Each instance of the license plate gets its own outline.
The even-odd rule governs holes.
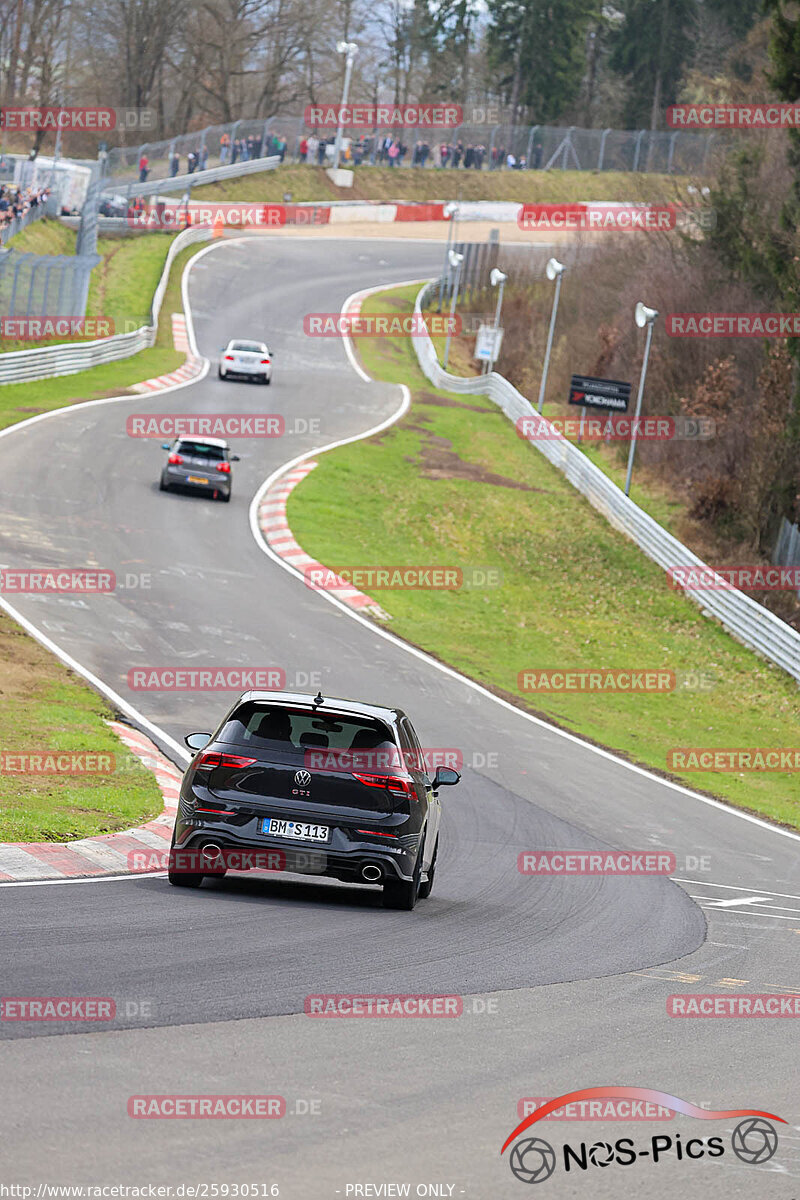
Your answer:
[[[198,484],[208,484],[208,478],[204,477],[188,476],[188,482]]]
[[[261,832],[273,836],[296,840],[327,841],[329,837],[329,827],[297,821],[283,820],[272,818],[264,818],[261,823]]]

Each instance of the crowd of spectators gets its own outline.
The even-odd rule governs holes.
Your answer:
[[[21,187],[11,184],[0,184],[0,229],[6,228],[16,218],[22,217],[32,209],[36,208],[40,205],[44,205],[50,193],[50,189],[46,187]]]
[[[411,147],[400,135],[388,134],[379,136],[342,137],[341,164],[356,166],[367,163],[392,167],[408,165],[421,168],[492,170],[511,169],[515,170],[542,169],[543,146],[537,141],[532,148],[530,163],[525,155],[517,156],[503,145],[497,146],[462,141],[434,143],[417,139]],[[209,164],[209,148],[203,141],[185,155],[185,161],[175,147],[168,156],[170,177],[191,175],[208,167],[276,156],[283,162],[288,157],[298,162],[324,165],[334,160],[335,134],[319,136],[315,133],[301,137],[291,150],[285,136],[269,131],[233,139],[227,130],[220,137],[215,161]],[[140,182],[146,182],[150,173],[150,162],[143,151],[138,164]]]

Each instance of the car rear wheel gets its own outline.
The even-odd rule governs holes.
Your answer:
[[[226,493],[222,492],[219,494],[219,498],[222,502],[226,502],[226,503],[230,501],[231,494],[230,492]]]
[[[162,476],[160,479],[159,488],[160,491],[169,491],[169,485],[167,484]]]
[[[265,385],[269,386],[271,382],[271,377],[269,376],[265,376],[263,381]]]
[[[190,888],[198,888],[202,883],[204,878],[204,874],[191,874],[183,872],[178,872],[168,871],[168,881],[172,886]]]
[[[433,887],[438,851],[438,838],[435,846],[430,868],[427,874],[427,881],[421,883],[418,892],[419,898],[424,899],[429,897],[432,891]]]
[[[387,879],[383,888],[383,906],[389,909],[404,910],[408,911],[413,910],[420,892],[421,853],[414,868],[413,877],[411,881],[396,879]]]
[[[221,379],[225,379],[226,375],[222,370],[218,368],[218,378]]]

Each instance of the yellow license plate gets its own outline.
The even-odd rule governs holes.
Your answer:
[[[206,484],[209,482],[208,479],[204,477],[188,476],[188,482],[199,484]]]

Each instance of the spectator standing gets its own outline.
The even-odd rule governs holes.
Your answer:
[[[300,163],[306,163],[309,147],[309,142],[307,138],[303,137],[300,142],[299,147],[299,159]]]
[[[307,139],[307,160],[313,163],[315,161],[318,149],[319,141],[316,136],[313,135]]]
[[[187,174],[193,174],[196,168],[197,162],[197,154],[193,151],[189,151],[187,158]]]
[[[143,153],[140,158],[139,163],[139,182],[146,182],[149,171],[149,161],[146,154]]]
[[[534,147],[533,156],[533,164],[532,162],[533,169],[541,169],[543,153],[541,142],[537,142]]]
[[[230,135],[226,132],[220,136],[220,165],[224,165],[227,163],[230,152]]]
[[[180,165],[180,159],[177,151],[173,151],[170,161],[170,176],[174,178],[179,173]]]

